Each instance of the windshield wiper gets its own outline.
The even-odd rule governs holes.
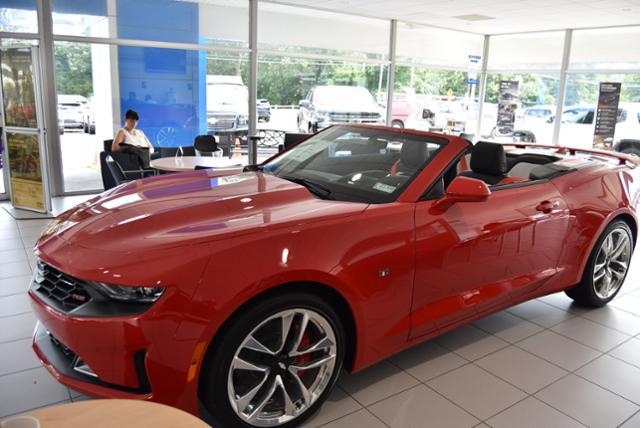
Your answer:
[[[303,186],[307,188],[310,192],[324,199],[334,199],[331,195],[332,191],[327,187],[321,184],[313,182],[303,178],[289,175],[278,177]]]

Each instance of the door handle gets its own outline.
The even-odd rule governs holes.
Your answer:
[[[559,206],[559,202],[557,201],[543,201],[538,205],[536,206],[536,210],[540,211],[546,214],[550,213],[551,211]]]

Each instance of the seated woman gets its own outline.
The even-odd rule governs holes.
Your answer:
[[[125,115],[125,126],[119,130],[112,143],[112,152],[118,152],[131,153],[137,155],[142,169],[149,169],[150,155],[154,150],[153,146],[145,135],[144,132],[136,128],[139,118],[138,113],[132,110],[128,110]]]

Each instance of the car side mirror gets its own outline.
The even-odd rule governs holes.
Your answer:
[[[433,119],[435,115],[430,109],[423,109],[422,116],[423,119]]]
[[[454,204],[460,202],[481,202],[486,201],[491,194],[491,192],[486,183],[480,180],[468,177],[458,176],[449,184],[444,196],[437,200],[433,206],[434,209],[443,212],[445,211]]]
[[[308,100],[300,100],[299,105],[299,107],[309,108],[310,104]]]

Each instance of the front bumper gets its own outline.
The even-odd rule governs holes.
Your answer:
[[[39,321],[33,337],[33,349],[43,364],[58,381],[71,388],[88,396],[100,398],[125,398],[149,400],[175,406],[198,416],[197,378],[188,375],[197,341],[178,341],[167,331],[171,331],[171,322],[147,313],[135,316],[102,318],[76,317],[60,312],[47,304],[31,289],[29,294],[34,312]],[[82,359],[91,369],[97,377],[75,371],[72,367],[76,357]],[[53,336],[59,344],[53,342]]]

